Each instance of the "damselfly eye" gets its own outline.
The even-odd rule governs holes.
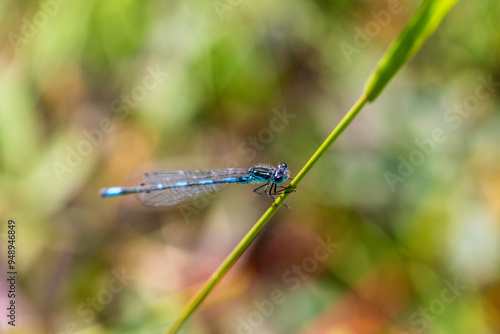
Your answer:
[[[280,163],[278,166],[278,168],[279,170],[284,172],[285,171],[289,168],[288,167],[286,163]]]

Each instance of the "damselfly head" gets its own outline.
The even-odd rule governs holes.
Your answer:
[[[274,182],[279,184],[288,179],[289,177],[288,167],[286,163],[280,163],[277,168],[274,177]]]

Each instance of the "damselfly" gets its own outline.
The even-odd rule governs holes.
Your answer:
[[[227,185],[231,183],[243,184],[256,183],[265,183],[253,191],[259,194],[265,194],[274,200],[276,195],[289,188],[278,185],[290,178],[287,163],[281,163],[275,168],[258,166],[247,169],[233,168],[205,170],[187,170],[157,171],[143,174],[143,183],[136,187],[112,187],[101,189],[100,193],[102,197],[111,197],[129,194],[138,194],[139,199],[144,205],[152,207],[161,207],[178,205],[196,200],[210,195],[222,189]],[[257,190],[264,188],[262,193]]]

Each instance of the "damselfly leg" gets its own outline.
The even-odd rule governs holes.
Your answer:
[[[281,193],[288,193],[287,190],[290,190],[290,192],[294,192],[295,191],[294,187],[290,187],[278,186],[277,183],[271,182],[267,182],[269,183],[264,184],[253,190],[256,194],[263,195],[265,195],[273,199],[274,205],[276,205],[276,199],[275,195],[281,195]],[[284,203],[283,204],[286,208],[290,209],[290,207]],[[263,192],[257,191],[262,188],[264,188]],[[276,189],[279,187],[281,189]]]

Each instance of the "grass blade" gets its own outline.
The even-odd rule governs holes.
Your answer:
[[[457,0],[424,0],[401,33],[392,44],[381,59],[365,83],[364,92],[369,102],[374,101],[386,85],[403,65],[410,58],[417,52],[425,41],[436,29]]]

